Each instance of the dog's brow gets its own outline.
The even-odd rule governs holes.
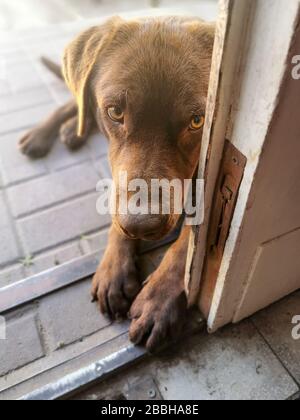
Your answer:
[[[195,115],[199,114],[203,114],[205,113],[206,105],[206,100],[204,99],[190,104],[188,107],[189,110],[191,114],[195,114]]]
[[[123,90],[123,91],[117,93],[115,92],[107,92],[102,98],[101,103],[103,106],[112,105],[116,104],[125,106],[127,103],[127,90]]]

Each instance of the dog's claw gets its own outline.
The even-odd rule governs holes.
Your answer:
[[[93,279],[92,290],[92,295],[94,298],[94,302],[98,301],[101,313],[108,315],[111,319],[124,318],[127,314],[130,308],[132,302],[140,290],[141,289],[141,285],[138,279],[134,258],[130,253],[126,258],[128,259],[121,264],[117,264],[112,260],[116,257],[112,257],[108,253],[100,265]]]

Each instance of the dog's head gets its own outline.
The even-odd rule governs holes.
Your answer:
[[[67,47],[64,59],[64,76],[69,87],[77,99],[79,114],[78,134],[83,135],[87,120],[92,113],[100,128],[110,141],[110,159],[114,180],[118,187],[120,172],[126,172],[128,182],[134,179],[143,179],[149,186],[152,179],[159,180],[192,179],[198,163],[204,119],[214,37],[214,25],[198,20],[178,18],[150,19],[131,21],[114,18],[99,27],[95,27],[83,33]],[[173,213],[166,215],[161,211],[155,215],[116,214],[114,224],[129,237],[148,239],[157,239],[165,235],[174,228],[180,216]]]

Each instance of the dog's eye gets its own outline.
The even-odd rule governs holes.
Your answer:
[[[192,130],[198,130],[202,128],[204,126],[205,120],[204,116],[200,116],[196,115],[198,116],[194,116],[191,121],[190,128]]]
[[[122,122],[124,118],[124,113],[120,106],[114,106],[116,107],[112,107],[108,108],[107,112],[109,117],[114,121],[118,122]]]

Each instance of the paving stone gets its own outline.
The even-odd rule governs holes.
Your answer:
[[[18,31],[20,44],[26,51],[31,49],[37,45],[45,45],[45,41],[50,44],[60,39],[66,35],[65,31],[63,29],[63,24],[57,24],[44,25],[37,29],[36,27],[28,26]],[[37,38],[37,30],[39,35]]]
[[[5,80],[10,86],[11,90],[15,93],[25,90],[33,89],[42,85],[41,80],[38,76],[33,67],[29,59],[26,55],[24,51],[18,49],[18,50],[9,52],[5,55],[6,71]],[[24,78],[21,76],[24,75]]]
[[[0,96],[0,114],[4,114],[9,113],[27,108],[34,106],[49,103],[54,101],[51,95],[48,90],[44,87],[38,88],[27,91],[15,93],[11,93],[4,96]]]
[[[41,61],[41,57],[45,56],[59,65],[61,65],[64,51],[67,46],[75,37],[64,33],[61,29],[61,25],[56,25],[56,33],[52,33],[41,31],[38,38],[37,37],[33,38],[33,42],[29,41],[24,44],[23,45],[24,50],[39,73],[42,77],[43,81],[47,83],[58,79],[51,71],[50,72],[47,68]],[[45,51],[45,42],[47,42],[47,51]]]
[[[188,400],[286,400],[298,391],[298,387],[292,378],[281,364],[252,324],[247,321],[235,326],[228,326],[221,331],[211,336],[203,335],[190,341],[188,345],[182,345],[178,354],[173,352],[164,360],[157,362],[155,368],[151,365],[151,372],[154,376],[165,400],[179,399]]]
[[[84,2],[72,0],[65,1],[58,6],[56,2],[49,1],[36,3],[30,0],[23,2],[26,6],[21,13],[13,13],[9,6],[12,2],[8,0],[2,0],[0,7],[1,15],[3,18],[0,22],[0,29],[18,29],[29,26],[30,27],[39,24],[45,24],[63,22],[64,27],[68,26],[73,27],[68,21],[75,21],[75,27],[83,27],[92,20],[82,18],[92,18],[98,15],[98,19],[92,19],[99,22],[101,16],[107,16],[113,14],[118,14],[124,12],[135,12],[143,10],[149,10],[151,6],[160,6],[164,10],[156,12],[164,13],[165,8],[179,9],[182,13],[187,13],[195,15],[202,15],[204,19],[215,20],[217,10],[216,1],[212,0],[201,1],[200,3],[194,0],[184,2],[176,0],[147,0],[133,1],[115,0],[112,2],[107,0],[97,1],[88,1]],[[26,30],[22,34],[26,40],[31,39],[33,30]],[[50,31],[49,29],[49,34],[56,35]]]
[[[19,46],[18,35],[9,31],[2,31],[0,28],[0,46],[1,54],[5,54],[9,52],[13,51],[19,48]]]
[[[48,156],[43,160],[48,169],[51,171],[59,170],[85,161],[90,160],[90,156],[89,151],[87,145],[84,145],[80,150],[74,151],[69,151],[66,146],[62,144],[59,140],[57,140],[50,152]]]
[[[285,299],[260,312],[252,318],[255,325],[287,369],[300,385],[300,338],[296,341],[292,335],[292,330],[297,326],[291,322],[295,316],[300,317],[300,290]]]
[[[10,267],[0,271],[0,288],[10,285],[21,280],[25,278],[26,276],[24,268],[21,264],[17,264]]]
[[[132,1],[116,0],[112,3],[113,2],[106,0],[102,0],[100,3],[88,1],[88,7],[86,7],[78,0],[73,1],[67,0],[70,6],[76,13],[85,18],[90,18],[96,16],[103,16],[111,14],[115,14],[126,11],[135,10],[140,10],[144,9],[149,8],[151,4],[151,0],[139,0],[139,2]]]
[[[108,153],[108,142],[104,135],[100,133],[96,133],[89,138],[89,140],[88,144],[91,151],[91,156],[92,154],[93,159],[97,159],[101,157],[106,157]]]
[[[7,264],[16,260],[20,256],[15,238],[13,232],[11,225],[7,225],[9,226],[1,226],[0,229],[0,235],[1,239],[0,244],[0,265]]]
[[[0,82],[0,97],[4,95],[6,96],[7,95],[11,94],[11,92],[10,85],[5,81],[1,79]]]
[[[2,115],[0,115],[0,134],[4,134],[17,131],[23,129],[29,128],[39,123],[46,118],[49,114],[55,110],[56,105],[52,103],[50,104],[45,104],[17,111]]]
[[[9,29],[12,25],[16,29],[25,28],[29,27],[30,28],[34,27],[36,29],[36,25],[54,24],[78,18],[78,16],[63,2],[50,1],[48,7],[46,2],[42,2],[34,0],[27,0],[19,4],[19,1],[17,5],[12,1],[2,1],[1,10],[2,13],[9,25]],[[15,10],[16,6],[18,10]]]
[[[35,45],[27,51],[32,61],[32,64],[39,75],[43,82],[48,87],[51,83],[55,83],[62,86],[65,86],[64,82],[58,78],[55,74],[46,67],[41,60],[41,56],[45,56],[49,59],[54,62],[58,65],[62,65],[62,56],[63,50],[60,51],[57,46],[54,45],[48,48],[46,54],[42,45],[37,46]]]
[[[108,240],[108,235],[109,231],[110,230],[106,229],[99,233],[91,235],[88,235],[84,237],[80,240],[80,246],[83,252],[83,253],[87,254],[102,250],[106,248]]]
[[[39,311],[39,315],[43,328],[47,335],[47,342],[50,349],[52,351],[72,343],[96,332],[109,325],[110,321],[100,314],[99,310],[96,304],[92,304],[90,293],[91,282],[88,280],[70,287],[43,299],[40,304]]]
[[[47,170],[45,165],[44,160],[31,160],[20,153],[17,146],[20,139],[24,133],[23,131],[18,131],[6,135],[0,136],[0,172],[1,170],[4,185],[9,185],[13,183],[23,181],[41,175],[45,174]]]
[[[7,79],[10,85],[13,92],[20,92],[26,90],[33,89],[39,87],[41,87],[43,83],[41,78],[39,74],[36,70],[31,62],[27,59],[26,61],[18,61],[13,64],[15,65],[10,65],[7,74]]]
[[[75,39],[73,38],[81,32],[94,25],[92,23],[93,19],[84,19],[80,20],[67,22],[65,22],[61,24],[60,25],[61,30],[71,38],[69,39]],[[101,22],[103,18],[98,18],[98,24],[101,23]]]
[[[72,99],[72,96],[70,92],[67,88],[62,82],[58,82],[56,81],[46,85],[52,97],[59,106],[63,105]]]
[[[17,222],[18,230],[25,249],[27,253],[32,254],[61,244],[79,238],[83,235],[105,227],[109,225],[111,219],[109,215],[105,216],[99,215],[96,210],[96,201],[99,194],[93,194],[83,197],[23,219]]]
[[[96,169],[100,175],[102,179],[111,179],[112,177],[112,175],[110,166],[107,155],[106,157],[96,160],[95,165]]]
[[[15,260],[20,256],[18,247],[9,216],[6,204],[5,203],[5,198],[3,192],[0,192],[0,239],[1,237],[0,244],[0,265],[8,263]]]
[[[25,268],[26,277],[28,277],[37,274],[54,267],[65,263],[82,256],[79,245],[79,243],[73,243],[68,245],[67,245],[45,253],[40,255],[37,257],[33,257],[32,263],[29,267]]]
[[[8,71],[7,63],[6,54],[1,51],[0,56],[0,81],[4,82],[3,83],[7,82],[7,69]]]
[[[8,48],[1,49],[1,55],[5,61],[6,62],[7,72],[17,63],[28,61],[28,58],[25,52],[18,43],[14,44],[8,44]],[[12,35],[12,39],[14,37],[13,33]]]
[[[19,217],[67,200],[86,193],[95,191],[99,177],[93,167],[90,163],[83,163],[60,171],[52,173],[42,177],[8,188],[7,192],[10,203],[10,207],[14,216]]]
[[[0,340],[0,376],[4,375],[11,371],[26,365],[31,362],[44,356],[44,352],[41,343],[34,313],[28,313],[18,318],[7,319],[6,336],[6,340]]]

